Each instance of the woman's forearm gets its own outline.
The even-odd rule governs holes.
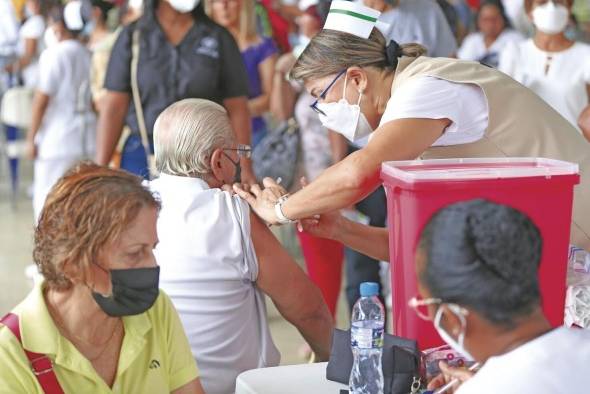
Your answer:
[[[264,94],[257,97],[248,100],[248,106],[251,117],[256,117],[261,116],[265,113],[269,111],[270,103],[270,94]]]
[[[354,222],[343,217],[339,223],[338,229],[334,239],[348,247],[372,258],[381,261],[389,262],[389,234],[388,229],[379,227],[374,227]]]
[[[282,212],[289,219],[300,219],[323,213],[329,212],[347,207],[359,201],[375,189],[380,184],[379,171],[383,162],[394,160],[408,160],[415,159],[438,139],[443,131],[451,122],[447,119],[399,119],[385,124],[376,131],[366,147],[355,152],[345,158],[325,171],[314,181],[302,190],[292,195],[287,201],[282,204]]]
[[[281,121],[285,121],[293,116],[295,103],[297,95],[289,83],[285,80],[285,76],[282,72],[277,71],[274,76],[274,80],[272,90],[270,104],[270,111],[274,117]]]
[[[300,219],[344,208],[356,203],[372,192],[379,184],[379,168],[381,162],[370,157],[363,150],[359,150],[338,163],[327,169],[313,182],[308,185],[301,191],[294,194],[283,204],[282,209],[285,216],[291,219]]]
[[[99,116],[97,130],[97,143],[96,162],[101,165],[106,165],[110,162],[122,132],[125,121],[125,117],[128,111],[130,96],[126,93],[107,91],[102,100],[101,110]]]
[[[34,141],[36,134],[37,134],[43,119],[46,110],[49,103],[50,97],[44,93],[36,91],[33,101],[31,117],[31,123],[27,135],[27,140]]]

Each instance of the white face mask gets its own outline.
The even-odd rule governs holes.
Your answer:
[[[177,11],[181,13],[188,13],[193,11],[197,6],[199,4],[200,0],[168,0],[169,4]]]
[[[451,348],[463,356],[469,361],[473,361],[474,359],[470,353],[465,349],[464,344],[466,325],[466,321],[463,310],[458,305],[452,304],[446,304],[449,310],[455,314],[460,319],[462,326],[461,332],[456,340],[445,330],[441,327],[440,322],[443,312],[442,306],[439,306],[434,319],[434,325],[439,335]]]
[[[537,29],[544,33],[551,35],[561,33],[567,27],[569,20],[569,11],[563,4],[556,4],[550,1],[545,4],[537,6],[532,10],[533,21]]]
[[[326,114],[319,114],[319,118],[323,126],[342,135],[351,142],[359,140],[374,132],[366,118],[360,109],[360,104],[362,96],[362,92],[359,93],[359,98],[356,105],[349,104],[345,98],[346,86],[347,81],[345,76],[343,96],[338,102],[330,103],[318,103],[317,107]]]

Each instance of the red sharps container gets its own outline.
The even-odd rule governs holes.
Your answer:
[[[417,280],[415,270],[415,250],[421,231],[433,214],[447,205],[461,201],[480,198],[511,206],[527,214],[540,229],[543,240],[543,251],[539,274],[544,313],[554,326],[563,324],[566,289],[567,258],[571,223],[574,186],[579,183],[578,166],[572,163],[542,158],[495,158],[491,159],[459,159],[389,162],[382,164],[381,176],[387,193],[387,202],[392,289],[393,321],[395,335],[417,339],[422,350],[444,344],[430,322],[422,321],[407,304],[409,299],[417,294]]]

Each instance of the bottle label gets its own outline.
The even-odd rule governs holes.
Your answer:
[[[364,349],[379,348],[383,348],[383,340],[384,328],[369,328],[351,327],[351,345],[354,349],[354,347]]]

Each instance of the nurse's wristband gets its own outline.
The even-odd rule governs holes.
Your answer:
[[[275,204],[274,208],[275,210],[275,214],[278,220],[279,225],[280,224],[287,224],[295,222],[295,221],[290,219],[285,216],[282,210],[282,206],[284,202],[288,200],[288,195],[284,195],[279,198]]]

